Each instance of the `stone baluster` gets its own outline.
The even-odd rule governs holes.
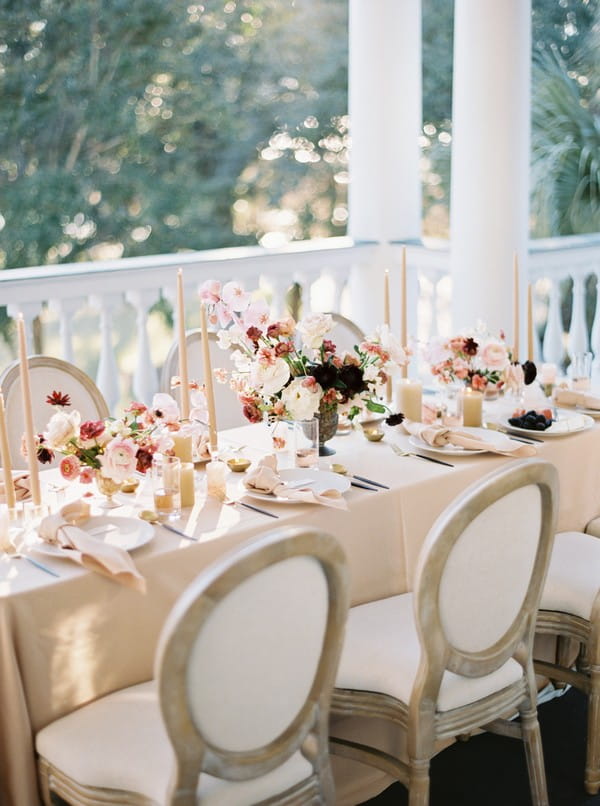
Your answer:
[[[279,317],[287,313],[286,298],[286,294],[292,282],[289,276],[282,273],[269,276],[269,281],[273,289],[273,296],[271,304],[271,311],[273,316]],[[302,284],[302,291],[303,309],[305,312],[310,310],[310,285],[307,290]]]
[[[593,368],[593,377],[600,378],[600,292],[600,271],[595,271],[597,292],[594,319],[591,332],[590,344],[594,355]]]
[[[150,406],[153,396],[158,390],[158,373],[152,362],[147,325],[149,309],[157,302],[157,292],[153,290],[131,290],[126,293],[126,299],[136,310],[137,332],[138,337],[136,366],[133,377],[133,394],[136,400],[141,401]]]
[[[112,313],[122,302],[122,294],[108,294],[100,296],[91,296],[89,301],[91,306],[100,310],[100,355],[96,379],[96,384],[103,395],[111,412],[113,412],[120,400],[119,370],[112,341]]]
[[[578,274],[573,277],[573,286],[572,309],[571,323],[569,332],[568,351],[569,356],[572,360],[573,355],[586,352],[588,349],[588,337],[585,312],[585,297],[586,277],[582,274]]]
[[[562,365],[564,357],[563,332],[563,326],[561,313],[560,294],[560,280],[551,280],[550,285],[547,323],[543,341],[543,358],[545,362],[550,362]]]
[[[7,305],[7,314],[15,319],[20,312],[24,319],[27,342],[27,349],[28,355],[32,355],[37,352],[34,339],[34,320],[40,314],[42,306],[42,302],[21,302],[15,305]]]
[[[73,334],[72,325],[72,320],[74,316],[85,304],[85,298],[82,297],[66,298],[57,298],[49,300],[49,307],[57,312],[59,319],[59,332],[61,341],[62,355],[64,360],[74,364]]]

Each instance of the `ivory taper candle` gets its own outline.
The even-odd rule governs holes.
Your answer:
[[[212,451],[216,450],[218,445],[215,402],[214,397],[214,389],[211,364],[205,305],[201,302],[200,309],[201,334],[204,380],[206,391],[209,425],[209,433],[210,447]]]
[[[190,409],[189,381],[187,349],[185,323],[185,311],[183,287],[183,270],[179,268],[177,274],[177,304],[178,326],[178,342],[180,385],[181,413],[183,419],[189,419]]]
[[[400,280],[401,306],[400,329],[400,340],[402,348],[406,350],[407,344],[407,289],[406,266],[406,247],[402,247],[401,271]],[[401,368],[401,377],[406,378],[408,374],[408,364]]]
[[[25,324],[21,313],[17,318],[18,350],[19,354],[21,387],[23,411],[25,424],[25,439],[27,451],[27,456],[33,505],[38,508],[41,504],[41,498],[36,444],[34,431],[32,407],[29,372],[25,331]]]
[[[389,270],[385,268],[384,279],[384,325],[386,325],[389,333],[390,319],[390,301],[389,278]],[[386,399],[389,404],[392,398],[392,380],[389,376],[386,385]]]
[[[16,499],[12,476],[12,468],[5,414],[4,399],[2,393],[0,393],[0,458],[2,462],[5,490],[5,501],[10,511],[14,509],[16,504]]]
[[[530,283],[528,286],[527,303],[527,316],[528,338],[528,360],[532,362],[534,361],[534,337],[533,318],[532,295],[532,287]]]
[[[517,254],[515,252],[513,259],[513,290],[514,294],[513,311],[513,347],[512,362],[519,362],[519,342],[520,338],[519,329],[519,270]]]

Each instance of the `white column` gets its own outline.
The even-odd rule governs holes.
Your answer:
[[[528,270],[527,262],[529,193],[531,21],[531,0],[455,0],[451,220],[451,248],[453,329],[473,326],[479,318],[493,331],[505,330],[508,343],[513,343],[512,291],[513,253],[519,256],[521,334],[525,334],[525,305]]]
[[[357,241],[375,241],[382,244],[412,238],[421,238],[421,186],[419,170],[419,137],[422,125],[421,98],[421,0],[349,0],[349,104],[351,147],[349,161],[349,235]],[[382,320],[383,300],[383,271],[393,267],[378,260],[377,265],[361,265],[353,269],[350,286],[350,316],[368,331]],[[391,277],[390,294],[396,298],[399,292]]]

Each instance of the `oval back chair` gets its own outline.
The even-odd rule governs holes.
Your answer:
[[[235,393],[228,383],[213,383],[218,429],[224,429],[247,425],[247,421],[243,415],[242,406]],[[186,341],[188,357],[189,378],[202,383],[204,378],[204,371],[202,353],[202,335],[200,329],[186,331]],[[160,386],[163,392],[172,393],[171,384],[172,377],[179,375],[179,345],[177,339],[170,348],[162,368]],[[229,357],[231,352],[221,349],[218,345],[216,332],[208,332],[211,369],[224,368],[230,371],[233,365]]]
[[[287,527],[253,539],[204,570],[179,598],[164,626],[155,659],[155,681],[110,694],[45,727],[36,738],[44,801],[50,805],[52,791],[72,804],[176,804],[180,806],[250,806],[263,803],[273,804],[334,803],[334,793],[328,753],[328,713],[348,605],[348,580],[343,552],[333,536],[314,530]]]
[[[449,506],[432,527],[421,550],[413,592],[351,608],[331,712],[338,714],[389,718],[406,729],[409,763],[369,747],[335,738],[331,746],[332,752],[369,763],[391,774],[408,787],[410,806],[426,806],[429,801],[429,764],[438,743],[482,727],[524,740],[534,806],[546,806],[548,801],[536,705],[536,690],[532,659],[532,648],[537,611],[553,541],[558,495],[557,470],[548,462],[529,460],[503,467],[470,487]],[[521,722],[508,722],[505,717],[519,711]]]
[[[43,432],[50,418],[55,412],[54,407],[45,400],[54,390],[69,396],[70,404],[65,410],[69,412],[75,410],[79,411],[82,421],[103,419],[109,416],[108,407],[101,393],[91,378],[73,364],[54,357],[42,355],[36,355],[28,357],[34,428],[36,433]],[[24,416],[21,395],[21,382],[19,360],[8,365],[0,376],[0,386],[5,402],[7,426],[12,465],[16,469],[27,468],[27,462],[21,451],[21,446],[24,429]],[[58,464],[57,458],[50,466]]]

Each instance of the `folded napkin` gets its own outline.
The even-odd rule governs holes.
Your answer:
[[[535,446],[518,442],[498,433],[494,434],[493,442],[474,434],[440,425],[427,425],[417,422],[405,421],[401,423],[407,432],[418,437],[433,447],[444,447],[446,444],[464,448],[468,450],[482,450],[520,458],[531,456],[537,453]]]
[[[553,400],[557,405],[576,406],[576,405],[589,409],[600,410],[600,397],[586,392],[567,389],[556,387],[554,390]]]
[[[29,478],[29,473],[21,473],[23,474],[13,476],[13,484],[15,492],[15,496],[17,501],[25,500],[31,497]],[[0,503],[6,503],[6,493],[3,479],[0,483]]]
[[[245,487],[250,490],[283,498],[302,503],[316,503],[342,509],[347,509],[347,504],[339,490],[331,489],[324,490],[318,493],[308,486],[291,489],[280,477],[277,472],[277,461],[275,455],[268,455],[260,460],[256,468],[249,472],[244,482]]]
[[[63,554],[86,568],[100,573],[142,593],[146,593],[146,582],[135,566],[128,552],[117,546],[107,544],[92,537],[78,526],[88,521],[90,513],[89,505],[81,499],[64,505],[58,513],[47,516],[40,523],[38,533],[46,542],[61,549]]]

